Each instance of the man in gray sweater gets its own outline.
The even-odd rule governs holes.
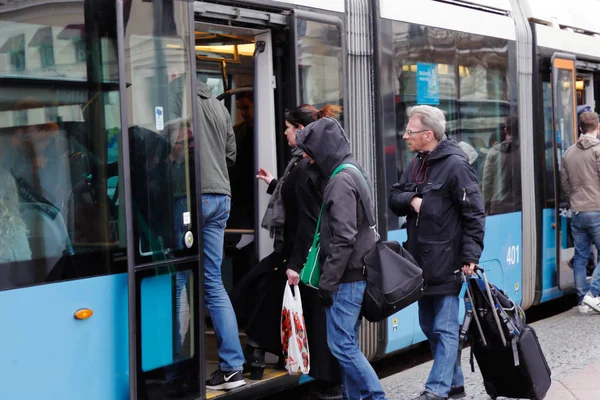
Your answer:
[[[212,374],[206,382],[206,388],[213,390],[233,389],[244,385],[243,372],[244,355],[240,344],[236,317],[228,295],[223,284],[221,274],[225,228],[231,206],[231,191],[227,167],[234,164],[236,156],[236,148],[235,137],[229,113],[223,104],[213,97],[207,84],[199,80],[198,84],[197,95],[201,176],[204,253],[204,278],[205,302],[211,316],[219,345],[219,369]]]
[[[571,222],[575,251],[573,266],[575,284],[579,298],[579,311],[586,314],[590,309],[600,313],[600,269],[597,265],[592,276],[591,286],[587,284],[586,270],[592,242],[600,250],[600,141],[598,137],[599,121],[598,114],[594,112],[585,112],[580,115],[579,124],[582,134],[577,142],[568,149],[563,156],[561,173],[562,185],[572,213]]]

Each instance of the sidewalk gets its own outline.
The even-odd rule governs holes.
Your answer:
[[[545,400],[600,400],[600,364],[594,364],[576,373],[557,380],[553,380],[551,388]]]

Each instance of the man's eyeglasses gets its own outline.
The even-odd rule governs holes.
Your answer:
[[[423,130],[415,131],[407,130],[406,129],[405,134],[411,135],[411,136],[415,134],[427,132],[431,131],[429,130]]]

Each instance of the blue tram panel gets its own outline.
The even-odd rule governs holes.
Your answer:
[[[522,298],[522,221],[520,212],[490,216],[486,217],[486,227],[484,243],[484,250],[480,259],[480,264],[485,268],[488,279],[507,293],[515,302],[520,303]],[[418,305],[414,304],[400,312],[393,315],[386,322],[387,335],[386,354],[392,353],[406,348],[411,345],[416,344],[426,339],[420,328],[418,318]],[[406,239],[406,231],[402,229],[388,232],[388,238],[403,243]],[[461,321],[465,306],[461,305],[460,317]]]
[[[2,398],[29,400],[40,399],[85,400],[126,400],[129,396],[128,345],[127,296],[127,274],[121,274],[0,292],[0,312],[3,328],[0,332],[1,351],[0,366],[0,391]],[[73,313],[80,308],[90,308],[94,314],[89,319],[76,320]]]

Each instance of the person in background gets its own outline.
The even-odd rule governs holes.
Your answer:
[[[322,303],[326,308],[326,327],[328,347],[340,364],[343,394],[345,399],[354,400],[364,399],[381,400],[386,398],[381,384],[373,368],[359,348],[358,335],[361,322],[361,312],[366,286],[366,279],[363,273],[363,258],[373,247],[375,243],[374,231],[369,226],[368,219],[360,198],[358,184],[364,184],[362,176],[357,183],[351,174],[359,174],[352,169],[344,169],[330,179],[331,174],[343,163],[351,163],[362,171],[362,166],[352,157],[349,140],[338,122],[330,118],[324,118],[310,124],[296,135],[297,146],[304,152],[304,157],[316,166],[326,184],[323,194],[323,208],[320,227],[320,255],[321,275],[318,292]]]
[[[600,249],[600,140],[598,140],[599,121],[598,114],[594,112],[583,112],[579,119],[579,128],[582,134],[577,142],[567,149],[562,159],[561,180],[565,196],[570,205],[571,213],[571,225],[575,251],[573,263],[573,268],[575,283],[579,300],[579,312],[586,314],[591,310],[600,312],[600,268],[596,265],[592,277],[591,283],[588,287],[586,275],[586,267],[590,253],[592,243]]]
[[[391,210],[398,216],[407,216],[407,231],[408,237],[405,247],[416,259],[423,271],[425,286],[423,296],[418,304],[420,326],[428,339],[434,359],[424,392],[414,400],[439,400],[465,397],[463,370],[456,364],[459,344],[459,293],[461,285],[460,270],[469,275],[473,273],[483,249],[485,218],[484,207],[476,176],[468,161],[467,156],[456,142],[445,135],[446,119],[444,113],[438,108],[423,105],[409,108],[407,112],[409,121],[403,137],[410,151],[417,153],[416,157],[407,165],[398,183],[392,186],[389,202]]]

